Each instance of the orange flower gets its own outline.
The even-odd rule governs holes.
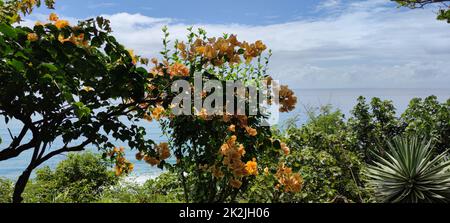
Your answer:
[[[202,108],[200,112],[199,111],[198,115],[201,119],[206,120],[208,117],[207,110],[204,108]]]
[[[145,155],[143,159],[144,159],[144,161],[152,166],[158,165],[160,162],[161,161],[153,157]]]
[[[165,110],[164,107],[163,107],[159,105],[157,105],[157,107],[153,109],[151,117],[156,120],[158,120],[162,117]]]
[[[159,154],[159,158],[162,160],[164,160],[170,157],[171,154],[168,146],[168,143],[164,142],[165,143],[160,143],[157,148]]]
[[[38,37],[36,33],[28,33],[27,35],[27,39],[32,42],[39,40],[38,39]]]
[[[287,147],[285,143],[281,143],[280,146],[281,144],[281,149],[282,149],[285,155],[289,155],[290,151],[289,147]]]
[[[138,152],[138,154],[137,152],[135,156],[137,161],[138,159],[139,161],[143,159],[144,156],[142,152]]]
[[[251,175],[256,175],[258,174],[257,163],[255,158],[253,158],[252,161],[248,161],[245,168],[248,174]]]
[[[230,185],[235,188],[240,188],[242,184],[243,183],[239,180],[235,179],[231,179],[230,181]]]
[[[69,26],[69,22],[66,20],[59,20],[55,22],[55,26],[59,29]]]
[[[56,20],[57,22],[59,18],[55,13],[51,13],[49,16],[49,20],[52,21],[56,22]]]
[[[189,76],[189,74],[190,72],[188,67],[187,67],[183,64],[176,62],[176,63],[169,67],[168,71],[170,75],[171,76],[175,76],[179,75],[184,76]]]
[[[245,128],[247,132],[250,136],[256,136],[257,134],[257,130],[253,128],[246,126]]]
[[[297,102],[297,98],[294,94],[294,92],[285,85],[281,85],[281,87],[279,93],[279,102],[281,106],[280,105],[279,111],[282,112],[286,112],[291,111],[294,109]]]
[[[235,132],[235,125],[233,124],[228,127],[228,131]]]

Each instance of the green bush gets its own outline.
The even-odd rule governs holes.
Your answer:
[[[101,197],[97,202],[102,203],[179,203],[182,199],[182,195],[183,191],[178,181],[178,177],[174,174],[169,172],[166,172],[154,179],[151,179],[147,181],[142,185],[133,182],[129,182],[123,181],[116,185],[105,190]]]
[[[2,178],[0,178],[0,203],[10,203],[11,201],[13,190],[13,186],[14,186],[12,181],[8,179]]]
[[[59,202],[82,203],[92,202],[98,199],[104,189],[116,184],[119,180],[109,168],[108,164],[98,155],[90,153],[82,153],[80,154],[69,154],[67,159],[60,162],[53,172],[48,166],[37,170],[35,179],[29,182],[24,193],[24,202]]]
[[[292,167],[294,171],[299,171],[303,177],[304,182],[304,186],[301,192],[293,196],[273,193],[263,182],[266,181],[265,176],[258,176],[259,180],[259,185],[254,186],[248,196],[251,196],[250,201],[261,202],[331,202],[336,198],[343,197],[347,200],[355,202],[368,202],[371,198],[370,194],[364,187],[363,177],[361,172],[364,168],[364,163],[360,154],[354,151],[355,145],[355,139],[352,134],[345,121],[343,114],[339,111],[333,111],[330,106],[323,106],[317,115],[315,111],[309,111],[309,119],[307,123],[298,128],[294,123],[290,123],[285,131],[279,133],[280,137],[287,143],[290,148],[291,152],[286,159],[286,164]]]

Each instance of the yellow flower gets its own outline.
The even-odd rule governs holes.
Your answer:
[[[86,91],[87,92],[94,91],[94,88],[93,88],[89,86],[83,86],[82,90]]]
[[[153,109],[151,117],[156,120],[158,120],[162,117],[165,110],[164,107],[163,107],[159,105],[157,105],[157,107]]]
[[[129,54],[132,59],[132,63],[135,64],[137,63],[137,61],[136,57],[134,53],[134,50],[130,49],[127,50]]]
[[[28,33],[27,35],[27,39],[32,42],[39,40],[38,39],[38,37],[36,33]]]
[[[49,20],[51,21],[55,21],[53,22],[58,21],[59,17],[54,13],[51,13],[49,16]]]
[[[59,20],[55,22],[55,26],[59,29],[69,26],[69,22],[66,20]]]
[[[264,174],[267,175],[269,174],[269,169],[270,168],[266,167],[264,169]]]
[[[202,108],[200,112],[199,111],[198,115],[201,119],[206,120],[208,117],[207,110],[204,108]]]
[[[245,168],[247,172],[248,175],[256,175],[258,174],[257,163],[255,158],[253,158],[252,161],[248,161],[246,164]]]

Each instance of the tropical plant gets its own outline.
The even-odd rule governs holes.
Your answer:
[[[377,199],[383,202],[404,202],[408,203],[429,202],[446,202],[450,201],[450,161],[447,160],[446,153],[441,153],[433,158],[433,145],[431,140],[421,139],[416,136],[399,136],[387,143],[389,150],[385,157],[377,156],[378,160],[374,164],[369,166],[366,173],[369,179],[368,184],[374,188]]]

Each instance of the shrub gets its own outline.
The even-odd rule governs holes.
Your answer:
[[[48,166],[37,170],[35,179],[29,182],[25,190],[24,195],[25,202],[45,202],[43,203],[54,202],[87,203],[97,200],[103,191],[107,188],[117,183],[119,179],[115,175],[109,168],[109,164],[107,163],[98,155],[86,152],[81,154],[69,154],[67,159],[60,162],[53,172]]]
[[[2,178],[0,176],[0,203],[9,203],[13,200],[11,200],[14,186],[12,181],[8,179]]]

